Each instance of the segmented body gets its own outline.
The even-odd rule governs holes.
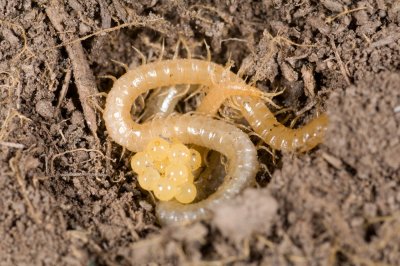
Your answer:
[[[304,152],[313,148],[322,142],[328,125],[328,118],[326,114],[323,114],[312,120],[301,128],[294,129],[288,128],[278,122],[276,118],[264,103],[260,102],[253,98],[245,96],[247,97],[237,97],[238,102],[244,118],[248,121],[252,128],[268,145],[274,149],[281,150],[285,152]]]
[[[229,97],[235,97],[236,102],[240,111],[252,128],[268,145],[274,149],[286,152],[304,152],[313,148],[322,142],[328,125],[328,118],[325,113],[315,118],[301,128],[294,129],[288,128],[278,122],[276,118],[263,101],[246,95],[245,87],[238,89],[244,86],[240,83],[228,83],[215,85],[206,96],[196,111],[212,115],[216,113],[225,100]]]
[[[180,63],[182,70],[182,76],[188,78],[174,84],[200,84],[209,87],[207,94],[198,108],[197,112],[211,115],[215,114],[228,97],[236,97],[241,112],[252,128],[268,145],[274,149],[286,152],[305,152],[313,148],[322,142],[328,125],[328,118],[325,113],[315,118],[301,128],[294,129],[288,128],[277,121],[275,117],[263,101],[259,99],[261,95],[257,89],[248,85],[240,78],[235,74],[222,66],[206,61],[194,59],[178,59],[159,62],[153,67],[155,68],[164,63],[176,69]],[[189,78],[196,74],[202,75],[200,79],[194,80]]]
[[[182,99],[184,95],[179,94],[186,88],[178,85],[167,88],[163,88],[165,89],[160,88],[159,90],[154,92],[146,101],[146,107],[144,110],[142,117],[143,121],[153,118],[157,115],[157,118],[162,118],[167,116],[173,112],[178,102]]]
[[[151,89],[179,84],[201,84],[210,86],[214,83],[209,76],[211,72],[215,80],[225,80],[224,69],[212,63],[198,60],[173,60],[144,65],[128,72],[115,82],[107,97],[105,110],[103,115],[109,135],[114,141],[132,151],[137,152],[143,150],[149,141],[156,137],[171,138],[176,138],[185,143],[190,143],[205,147],[211,150],[215,150],[226,156],[228,160],[228,170],[224,181],[217,191],[205,200],[192,204],[185,205],[175,202],[158,202],[156,211],[159,219],[162,223],[178,222],[182,223],[204,218],[209,216],[214,208],[221,202],[236,195],[245,187],[252,183],[258,168],[257,154],[254,146],[246,134],[235,127],[224,122],[197,115],[185,115],[173,116],[163,119],[158,119],[142,124],[135,123],[131,118],[130,111],[133,103],[139,95]]]
[[[163,202],[157,204],[157,214],[161,222],[166,223],[191,221],[209,216],[213,208],[222,201],[232,197],[253,181],[258,168],[256,151],[248,136],[234,126],[199,115],[183,115],[153,120],[143,124],[135,123],[131,118],[130,112],[132,105],[138,96],[154,88],[165,87],[183,84],[198,84],[209,88],[209,92],[197,111],[204,113],[215,113],[226,98],[234,96],[240,104],[243,115],[256,132],[263,137],[266,143],[277,149],[288,151],[306,151],[321,142],[327,123],[327,117],[323,115],[314,119],[310,124],[302,128],[293,130],[285,127],[278,122],[267,107],[264,102],[256,100],[260,95],[260,91],[248,85],[240,78],[224,67],[208,61],[193,59],[176,59],[152,63],[142,66],[128,72],[116,81],[107,98],[104,118],[109,135],[114,141],[132,151],[137,152],[143,150],[149,141],[157,137],[170,138],[178,138],[181,142],[194,144],[218,151],[228,158],[228,171],[223,183],[216,192],[206,199],[197,203],[186,205],[175,202]],[[226,87],[219,92],[218,88]]]

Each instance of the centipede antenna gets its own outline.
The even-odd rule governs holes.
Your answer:
[[[111,60],[112,62],[121,66],[124,68],[125,72],[128,72],[129,68],[128,65],[122,62],[112,59]]]
[[[145,65],[147,62],[146,57],[140,50],[133,46],[131,47],[138,53],[141,58],[142,62],[142,65]]]

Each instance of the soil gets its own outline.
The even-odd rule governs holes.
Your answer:
[[[226,265],[400,265],[400,3],[390,0],[334,1],[290,0],[236,1],[186,1],[138,0],[42,1],[0,0],[0,265]],[[165,45],[164,58],[172,58],[179,37],[185,39],[194,57],[206,57],[205,41],[209,44],[213,61],[224,64],[229,60],[236,62],[233,71],[242,70],[258,87],[268,91],[285,89],[283,94],[275,98],[275,102],[292,110],[289,118],[300,116],[299,125],[325,110],[331,119],[325,143],[306,154],[277,154],[274,158],[260,150],[260,158],[268,167],[257,175],[258,188],[249,188],[239,197],[219,210],[212,220],[181,227],[160,227],[155,217],[153,202],[147,193],[138,188],[136,178],[129,168],[129,154],[107,137],[100,110],[104,103],[104,94],[110,90],[112,82],[106,75],[118,77],[126,71],[119,62],[135,67],[141,64],[141,57],[134,49],[140,50],[149,61],[158,59],[164,39]],[[180,57],[186,57],[185,49],[180,49]]]

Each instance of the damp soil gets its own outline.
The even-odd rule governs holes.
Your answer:
[[[101,0],[41,1],[0,0],[0,265],[301,265],[400,265],[400,3],[388,0],[338,1],[289,0],[239,1],[147,1]],[[129,168],[130,154],[108,138],[101,115],[105,95],[113,85],[109,76],[120,77],[125,71],[123,63],[133,68],[142,63],[142,56],[134,50],[139,49],[149,62],[157,60],[165,43],[164,58],[172,58],[179,37],[185,39],[193,57],[207,58],[204,40],[209,44],[213,61],[223,64],[234,61],[233,72],[240,70],[260,88],[269,92],[285,89],[274,101],[290,111],[279,115],[283,122],[299,117],[295,126],[300,126],[319,113],[326,111],[331,119],[325,142],[307,154],[281,154],[276,152],[274,157],[261,149],[259,155],[265,167],[257,176],[258,184],[219,209],[212,220],[181,227],[162,227],[157,223],[152,198],[138,187],[136,177]],[[179,49],[179,57],[187,57],[185,50]]]

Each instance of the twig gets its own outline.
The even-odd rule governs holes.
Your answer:
[[[0,127],[0,140],[5,139],[5,136],[8,134],[7,129],[8,124],[11,120],[12,119],[17,116],[20,120],[21,127],[22,125],[22,120],[31,121],[33,121],[32,120],[19,113],[19,112],[13,109],[11,110],[9,110],[8,114],[3,123]]]
[[[198,10],[198,14],[201,14],[201,12],[203,9],[208,10],[215,13],[226,23],[230,25],[232,25],[232,16],[231,16],[220,10],[214,7],[205,5],[197,4],[190,6],[189,10],[194,10],[192,9],[197,8]],[[200,17],[200,15],[195,16],[195,17],[205,21],[208,22],[213,23],[213,21],[205,19],[206,18]]]
[[[94,152],[95,152],[101,155],[102,157],[112,161],[114,161],[115,160],[111,158],[104,155],[101,151],[93,149],[79,148],[78,149],[70,150],[60,153],[57,154],[53,156],[52,157],[50,160],[50,172],[53,173],[54,173],[54,160],[59,157],[66,154],[75,152],[79,151]]]
[[[111,155],[112,149],[112,142],[108,139],[107,138],[106,145],[106,157],[107,155],[110,159],[112,155],[112,153]],[[107,174],[111,173],[111,171],[112,167],[110,162],[108,159],[106,162],[106,172]]]
[[[45,49],[44,51],[50,50],[58,48],[65,46],[68,46],[77,43],[95,36],[115,31],[124,28],[134,26],[138,27],[139,26],[145,26],[146,24],[142,22],[135,21],[133,22],[126,23],[113,27],[99,30],[93,33],[80,38],[75,39],[71,41],[65,41],[62,43],[58,45],[51,47]],[[145,22],[154,22],[161,21],[164,19],[162,18],[156,18],[158,19],[148,20]],[[46,12],[47,14],[47,10],[46,8]]]
[[[71,72],[72,72],[70,67],[69,67],[66,72],[62,88],[59,96],[57,105],[56,110],[58,113],[63,100],[65,97],[66,96],[70,81],[71,77]]]
[[[21,194],[27,206],[29,215],[37,224],[41,224],[42,223],[40,218],[32,204],[32,203],[29,198],[26,189],[21,173],[19,166],[19,161],[21,157],[21,153],[19,151],[16,156],[10,159],[9,164],[12,171],[19,187],[20,191]]]
[[[390,33],[390,35],[386,37],[382,38],[377,41],[373,42],[370,46],[370,49],[372,49],[387,45],[396,42],[399,38],[400,40],[400,33]]]
[[[10,147],[19,149],[23,149],[25,146],[22,144],[10,142],[1,141],[0,139],[0,145]]]
[[[338,18],[347,14],[358,11],[366,9],[368,7],[361,7],[353,9],[350,10],[346,9],[342,12],[338,14],[337,15],[332,17],[328,17],[325,22],[327,23],[331,23],[332,22]]]
[[[21,56],[24,52],[28,50],[29,51],[27,43],[27,38],[25,30],[23,27],[17,24],[15,24],[11,22],[3,20],[0,20],[0,24],[4,24],[10,26],[12,26],[18,28],[21,32],[21,33],[23,40],[23,47],[22,47],[20,52],[11,59],[11,61],[13,61]]]
[[[79,177],[83,176],[88,177],[107,177],[110,175],[99,173],[95,173],[81,172],[76,172],[72,173],[61,173],[50,177],[61,177],[59,176],[66,177]]]
[[[351,82],[349,78],[347,73],[346,68],[340,56],[335,43],[333,39],[330,40],[331,44],[331,45],[334,51],[337,62],[339,65],[341,72],[345,79],[348,85],[351,85]]]
[[[133,225],[132,226],[132,221],[130,221],[130,220],[125,213],[120,203],[119,206],[116,208],[119,210],[117,210],[121,218],[124,222],[126,227],[128,228],[131,235],[134,239],[136,241],[140,239],[140,238]]]
[[[88,103],[86,100],[89,96],[98,93],[94,77],[85,56],[84,51],[79,39],[67,44],[66,47],[67,52],[72,63],[74,77],[83,111],[87,124],[96,140],[98,141],[97,132],[96,114],[93,108]],[[60,32],[64,31],[62,24],[63,19],[67,19],[67,15],[58,1],[54,1],[52,5],[46,8],[46,13],[52,24],[57,31]],[[60,34],[60,38],[65,41],[66,37]]]

